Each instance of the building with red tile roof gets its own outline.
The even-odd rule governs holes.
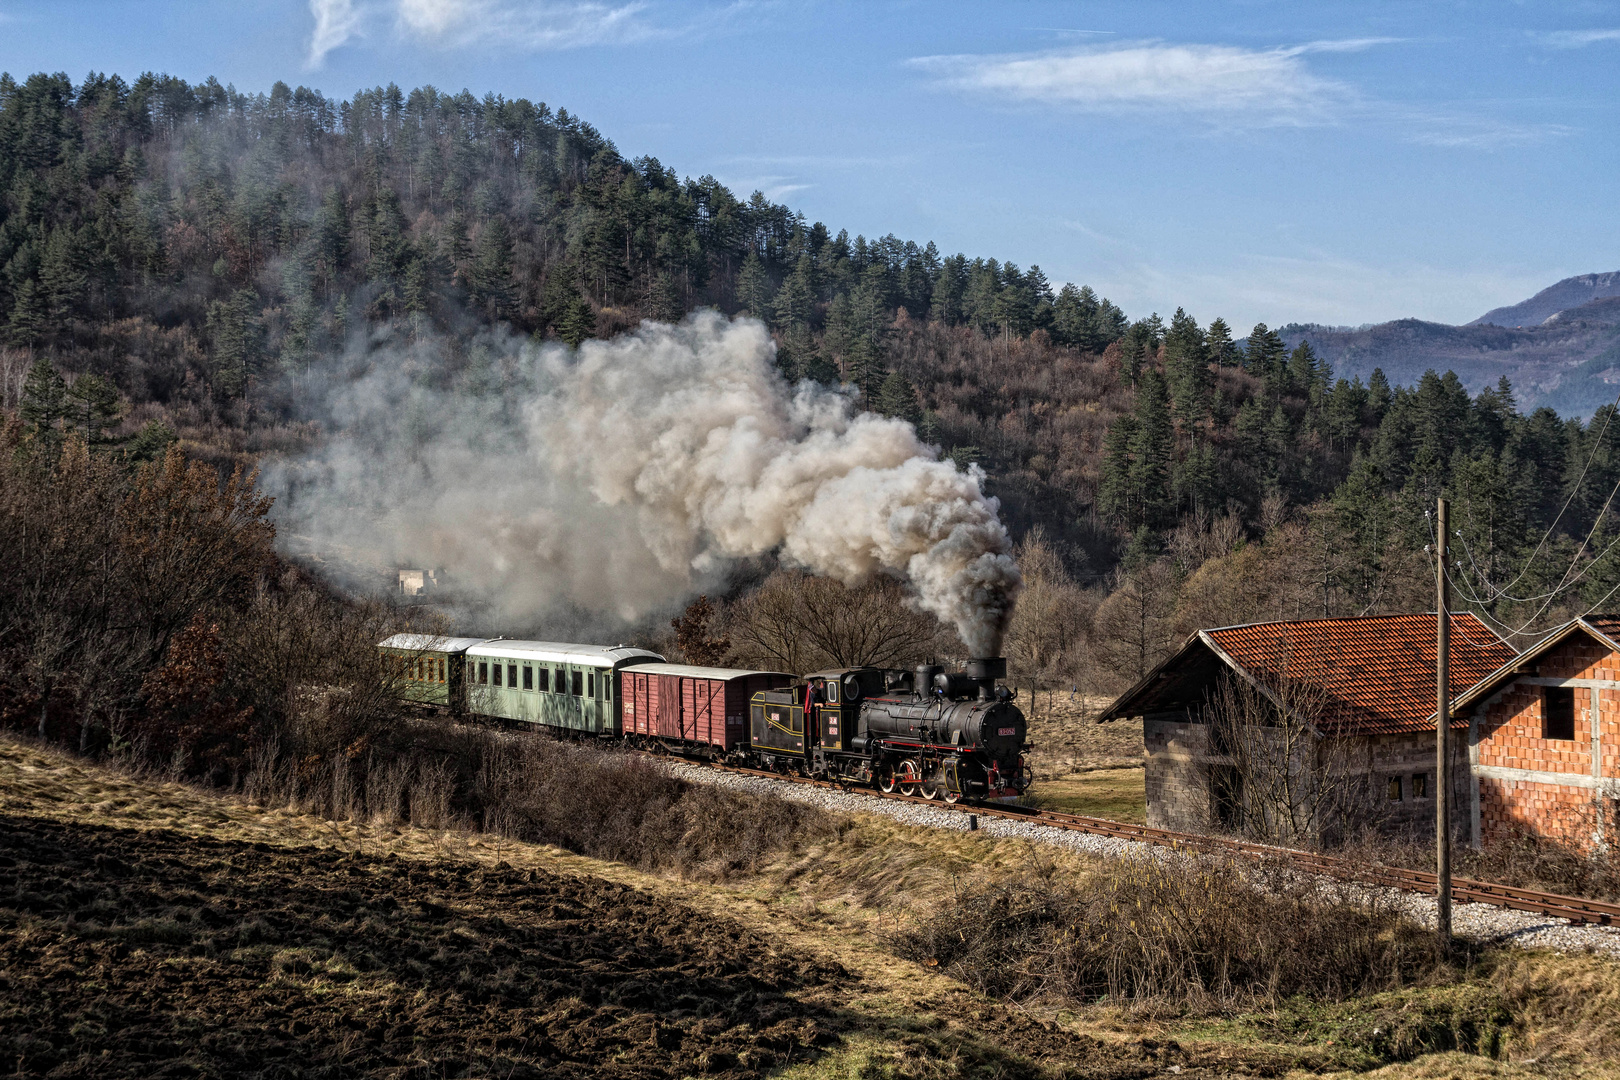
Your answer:
[[[1620,840],[1620,648],[1620,615],[1587,615],[1565,624],[1473,685],[1454,700],[1452,714],[1468,724],[1470,790],[1466,793],[1473,843],[1482,847],[1523,835],[1551,838],[1583,851],[1612,849]]]
[[[1368,805],[1363,820],[1387,831],[1419,831],[1433,822],[1436,623],[1433,613],[1279,622],[1201,630],[1105,710],[1099,721],[1143,717],[1149,825],[1183,830],[1236,825],[1242,812],[1242,779],[1232,752],[1223,748],[1211,721],[1223,687],[1236,683],[1253,689],[1284,711],[1309,714],[1292,717],[1318,738],[1353,744],[1360,796]],[[1466,689],[1512,662],[1516,651],[1472,614],[1451,616],[1451,665],[1453,686]],[[1469,785],[1467,740],[1458,737],[1450,770],[1459,806]],[[1459,718],[1452,726],[1465,730],[1469,721]]]

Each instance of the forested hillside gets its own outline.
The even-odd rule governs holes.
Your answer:
[[[0,402],[28,432],[23,445],[48,456],[73,432],[111,457],[150,459],[177,437],[191,457],[223,466],[301,450],[324,435],[287,386],[319,359],[391,335],[435,334],[457,343],[494,324],[572,344],[706,306],[768,323],[786,376],[852,384],[872,409],[909,418],[958,463],[981,462],[1022,545],[1028,584],[1009,646],[1023,680],[1109,688],[1135,678],[1191,628],[1260,619],[1430,607],[1427,510],[1443,491],[1458,501],[1459,593],[1506,629],[1541,626],[1581,605],[1606,603],[1619,580],[1610,499],[1620,478],[1620,430],[1607,406],[1585,425],[1543,409],[1522,413],[1507,382],[1471,397],[1454,375],[1427,373],[1411,387],[1337,377],[1307,344],[1291,349],[1265,324],[1243,331],[1181,311],[1132,319],[1088,288],[1050,283],[1038,267],[938,251],[933,243],[851,237],[755,194],[746,199],[649,158],[629,158],[580,117],[525,100],[386,87],[341,102],[278,82],[267,95],[148,74],[136,79],[0,78]],[[717,617],[748,619],[747,597],[733,596]]]

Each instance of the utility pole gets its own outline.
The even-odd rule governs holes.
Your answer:
[[[1437,928],[1442,949],[1449,954],[1452,934],[1449,756],[1450,715],[1449,700],[1449,595],[1447,575],[1449,524],[1449,501],[1441,497],[1437,509],[1437,654],[1436,677],[1437,707],[1435,808],[1436,816]]]

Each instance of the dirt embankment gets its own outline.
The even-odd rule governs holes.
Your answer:
[[[0,905],[0,1059],[22,1075],[147,1076],[511,1076],[675,1077],[700,1073],[746,1075],[805,1056],[832,1039],[823,1010],[792,998],[793,992],[848,977],[837,965],[812,957],[779,956],[758,935],[619,884],[528,870],[382,858],[0,816],[0,871],[17,887]]]

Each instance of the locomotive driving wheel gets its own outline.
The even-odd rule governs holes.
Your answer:
[[[919,790],[920,780],[915,764],[910,759],[901,763],[897,771],[896,776],[901,793],[907,796],[916,796]]]
[[[894,769],[885,766],[879,770],[878,779],[878,785],[880,790],[885,793],[893,793],[896,787],[896,778]]]
[[[920,794],[926,799],[932,800],[937,799],[944,789],[944,779],[936,769],[933,774],[922,781],[920,785]]]
[[[944,802],[948,804],[955,804],[961,799],[961,792],[950,790],[947,786],[941,788],[941,792]]]

